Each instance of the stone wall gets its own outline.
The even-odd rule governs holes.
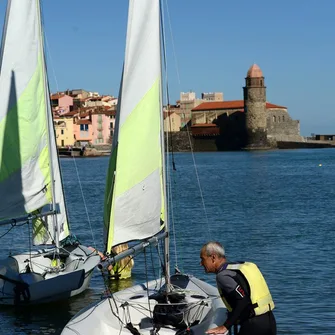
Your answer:
[[[246,144],[245,149],[255,149],[268,148],[269,146],[267,139],[266,109],[266,88],[264,85],[263,77],[255,78],[250,78],[246,77],[246,86],[242,89],[244,89],[244,100],[245,118],[246,140]]]
[[[246,124],[247,129],[266,129],[266,105],[265,88],[259,87],[244,87],[245,93],[244,99],[245,98]]]
[[[194,144],[194,140],[191,133],[187,131],[178,131],[180,132],[169,133],[165,132],[165,145],[167,140],[167,135],[168,137],[169,147],[169,151],[179,152],[190,151],[191,151],[191,146],[192,144],[192,148]],[[190,143],[191,140],[191,144]]]
[[[276,140],[277,141],[303,141],[302,135],[301,137],[300,133],[300,124],[298,120],[293,120],[288,113],[286,109],[273,108],[267,110],[267,133],[268,137]]]

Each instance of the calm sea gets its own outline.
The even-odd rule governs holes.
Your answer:
[[[173,201],[175,241],[171,240],[172,264],[176,263],[184,272],[191,273],[214,284],[214,276],[204,274],[199,264],[198,252],[201,245],[209,239],[216,239],[224,244],[229,260],[249,260],[257,263],[264,274],[276,304],[275,314],[278,325],[278,334],[335,334],[335,299],[334,290],[335,266],[334,229],[335,207],[335,149],[318,149],[311,150],[273,151],[267,152],[197,153],[194,157],[197,168],[198,178],[194,167],[192,154],[184,153],[175,155],[176,167],[171,184],[174,196]],[[84,244],[95,245],[102,249],[102,217],[104,189],[108,158],[65,159],[61,160],[67,202],[73,231]],[[0,312],[0,334],[59,334],[68,320],[86,305],[99,299],[104,289],[104,282],[100,273],[96,270],[89,290],[81,296],[58,304],[32,308],[26,310],[1,307]],[[25,250],[28,246],[27,227],[22,227],[1,239],[2,255]],[[146,263],[142,257],[136,258],[132,279],[112,285],[114,290],[146,280],[145,267],[151,268],[151,257],[149,254]],[[198,187],[198,179],[201,186],[202,197]],[[0,234],[6,232],[2,226]],[[176,244],[177,258],[174,252]]]

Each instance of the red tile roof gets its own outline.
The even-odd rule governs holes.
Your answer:
[[[266,103],[266,108],[269,109],[274,108],[287,109],[287,107],[279,105],[274,104],[267,102]]]
[[[52,94],[51,97],[52,101],[54,99],[58,99],[65,96],[64,94],[60,93],[58,94]]]
[[[192,109],[192,111],[202,111],[215,110],[236,109],[241,109],[241,111],[244,107],[244,100],[234,100],[232,101],[221,101],[209,102],[205,102]],[[268,109],[273,108],[277,108],[286,109],[287,107],[282,106],[273,104],[268,102],[266,102],[266,108]]]
[[[86,117],[90,115],[92,113],[89,111],[87,112],[82,112],[78,115],[81,117]]]
[[[114,116],[116,115],[116,111],[110,110],[106,111],[102,114],[109,116],[111,115]]]
[[[244,108],[244,101],[242,100],[235,100],[231,101],[222,101],[206,102],[202,103],[196,107],[191,110],[193,111],[200,111],[213,110],[232,109],[239,109]]]
[[[61,114],[61,116],[73,116],[79,113],[77,112],[79,111],[72,111],[65,113]]]
[[[107,109],[105,110],[100,110],[94,111],[91,113],[89,114],[94,115],[116,115],[116,111],[111,109]]]

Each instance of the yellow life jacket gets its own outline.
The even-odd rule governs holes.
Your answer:
[[[110,275],[116,279],[126,279],[131,277],[131,268],[128,268],[128,267],[120,269],[118,263],[116,263],[110,271]]]
[[[242,263],[238,263],[228,264],[226,268],[227,270],[238,271],[245,278],[249,285],[250,289],[250,298],[254,309],[255,315],[260,315],[264,314],[269,311],[274,309],[275,306],[271,295],[266,282],[262,274],[256,264],[249,262]],[[220,292],[221,297],[229,312],[231,312],[232,308],[224,298]]]

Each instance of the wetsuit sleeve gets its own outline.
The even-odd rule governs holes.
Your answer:
[[[227,320],[225,321],[224,326],[228,329],[234,324],[236,323],[244,309],[248,307],[250,303],[250,298],[246,294],[241,286],[231,277],[226,275],[222,275],[217,278],[218,284],[221,290],[221,293],[226,300],[232,308],[232,312],[228,316]]]

